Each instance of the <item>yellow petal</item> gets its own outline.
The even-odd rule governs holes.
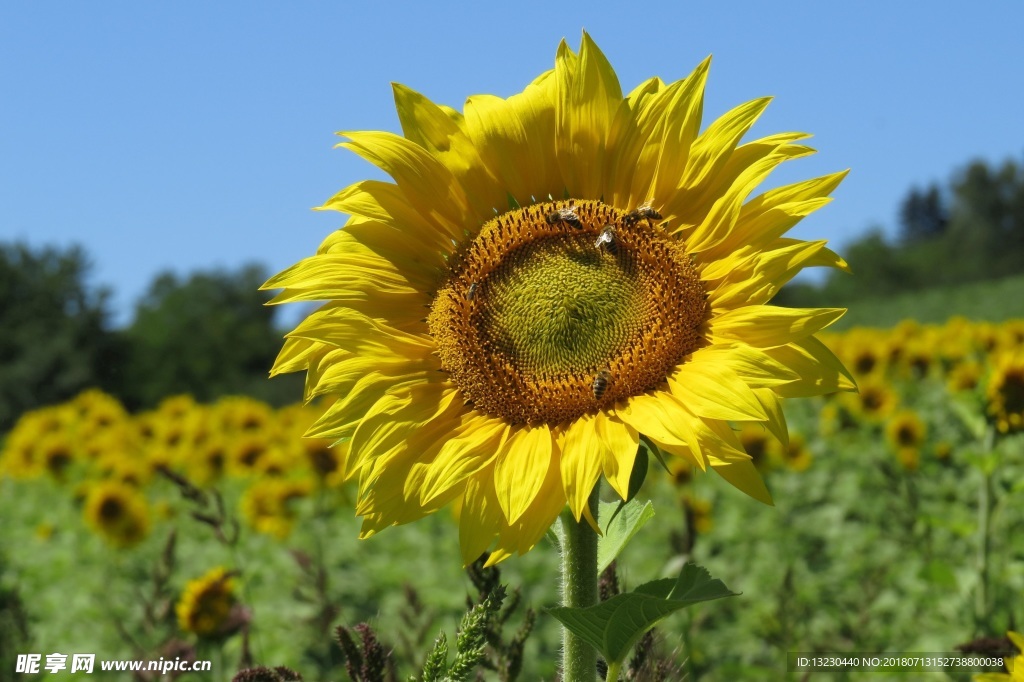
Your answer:
[[[590,37],[584,32],[579,55],[573,54],[564,41],[559,45],[555,71],[558,87],[556,118],[555,154],[569,194],[576,197],[595,198],[599,196],[604,154],[608,132],[622,97],[617,77],[607,60]]]
[[[684,173],[690,152],[690,147],[700,129],[704,90],[710,64],[709,56],[687,77],[640,101],[650,111],[645,123],[642,113],[637,115],[641,128],[648,135],[638,159],[632,182],[631,205],[651,202],[657,210],[674,194]]]
[[[468,565],[477,559],[491,544],[505,520],[494,490],[492,469],[486,469],[468,480],[465,489],[459,523],[459,535],[463,564]]]
[[[529,204],[532,196],[538,189],[531,177],[535,158],[530,156],[531,152],[527,131],[518,116],[514,107],[503,99],[489,95],[476,95],[467,99],[465,105],[466,131],[487,167],[491,168],[498,177],[497,186],[505,189],[523,206]],[[504,203],[505,196],[499,200]]]
[[[448,419],[462,410],[462,405],[456,400],[459,392],[443,384],[419,384],[409,390],[406,396],[385,396],[365,414],[353,433],[351,444],[353,467],[361,469],[374,458],[380,456],[407,439],[409,434],[438,419]]]
[[[450,253],[453,249],[452,236],[448,230],[440,228],[424,216],[409,202],[404,193],[397,185],[380,181],[366,180],[354,184],[337,193],[317,210],[335,210],[372,223],[385,225],[399,232],[403,238],[413,241],[439,253]],[[324,245],[329,247],[332,237],[328,237]]]
[[[704,273],[705,281],[721,278],[721,282],[709,293],[709,300],[713,308],[725,309],[766,303],[785,284],[805,267],[826,266],[848,269],[845,261],[825,247],[825,241],[809,242],[792,242],[788,240],[774,250],[758,252],[739,264],[729,258],[713,264],[723,268],[718,273],[707,267]]]
[[[845,313],[845,309],[817,308],[787,308],[764,305],[756,305],[731,310],[714,317],[711,321],[710,340],[714,343],[738,341],[754,347],[767,348],[781,346],[807,337],[835,322]]]
[[[561,477],[566,498],[573,514],[578,522],[587,506],[589,497],[600,476],[603,462],[606,456],[606,447],[596,430],[596,418],[590,415],[585,415],[570,424],[561,447]]]
[[[771,101],[772,97],[764,97],[747,102],[731,110],[712,123],[694,142],[693,147],[688,159],[683,181],[684,186],[699,186],[711,176],[728,160],[729,156],[743,136],[760,116]]]
[[[548,71],[539,77],[521,93],[511,96],[507,101],[511,111],[515,114],[522,126],[526,136],[526,156],[529,160],[529,171],[527,191],[530,195],[539,199],[550,194],[554,196],[565,187],[558,165],[551,152],[551,144],[555,137],[556,120],[557,82],[553,71]],[[525,199],[516,195],[522,205]]]
[[[622,499],[628,498],[629,482],[639,446],[639,435],[636,429],[625,423],[615,414],[611,414],[605,411],[599,411],[595,418],[595,427],[605,447],[602,468],[605,478]]]
[[[672,395],[685,405],[696,415],[713,419],[762,421],[768,418],[748,385],[734,372],[723,364],[714,362],[699,350],[690,362],[683,363],[667,382]]]
[[[735,230],[716,246],[703,252],[705,256],[718,258],[745,245],[760,249],[784,234],[806,216],[829,203],[829,196],[846,176],[848,170],[767,191],[743,205]]]
[[[338,144],[353,151],[391,175],[411,205],[415,207],[422,217],[454,239],[460,239],[469,205],[461,187],[449,169],[424,149],[410,140],[387,132],[342,132],[351,141]]]
[[[710,249],[726,238],[733,231],[740,214],[743,203],[752,190],[757,186],[781,163],[798,155],[802,155],[802,151],[790,146],[782,146],[776,151],[758,160],[742,172],[725,194],[717,201],[703,222],[687,238],[687,249],[693,253],[701,253]]]
[[[766,388],[754,388],[753,392],[760,402],[769,418],[766,423],[768,429],[783,446],[789,446],[789,435],[786,420],[781,401],[773,390]]]
[[[666,392],[648,393],[628,398],[625,409],[617,410],[616,415],[624,422],[640,433],[666,443],[687,444],[687,433],[679,426],[679,404]]]
[[[274,304],[297,301],[315,301],[361,299],[371,297],[377,292],[384,294],[416,294],[419,290],[392,263],[375,255],[346,255],[326,254],[310,257],[291,267],[267,281],[260,289],[284,288],[284,290],[267,303]]]
[[[753,165],[772,155],[784,154],[787,160],[813,153],[813,149],[793,143],[809,136],[803,133],[784,133],[756,140],[738,147],[721,167],[714,170],[702,184],[691,188],[681,180],[676,192],[665,202],[662,212],[670,220],[671,230],[688,240],[695,228],[705,222],[714,206],[734,187],[741,175]]]
[[[770,493],[765,485],[763,480],[753,463],[748,461],[736,461],[715,465],[714,470],[736,488],[757,500],[768,505],[774,506]]]
[[[800,374],[801,380],[773,388],[776,393],[784,398],[822,395],[835,392],[856,390],[856,385],[852,377],[836,356],[820,341],[812,337],[808,337],[765,351],[771,356]]]
[[[509,435],[509,426],[502,420],[478,414],[473,416],[448,439],[426,470],[421,493],[421,502],[426,503],[455,485],[472,476],[493,462]]]
[[[493,208],[503,203],[506,195],[503,184],[495,176],[491,166],[483,161],[477,148],[463,128],[464,118],[456,112],[446,111],[422,95],[405,86],[395,83],[393,87],[396,106],[405,136],[427,150],[447,168],[461,187],[472,215],[482,218],[488,215]]]
[[[546,424],[537,426],[520,428],[511,435],[498,452],[494,472],[496,493],[503,512],[509,524],[514,524],[523,514],[533,501],[542,486],[549,467],[552,453],[552,437],[550,429]]]
[[[271,378],[279,374],[305,370],[317,355],[323,355],[328,350],[321,345],[307,339],[286,338],[284,343],[270,371]]]

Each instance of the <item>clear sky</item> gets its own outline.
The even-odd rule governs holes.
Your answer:
[[[811,132],[819,155],[783,166],[772,185],[851,167],[832,205],[800,224],[794,236],[830,239],[838,247],[872,225],[895,226],[898,202],[912,185],[941,181],[972,158],[1000,161],[1024,152],[1024,3],[882,2],[663,2],[629,8],[625,2],[408,3],[131,1],[64,2],[38,0],[0,4],[0,239],[85,247],[94,262],[92,282],[112,286],[118,321],[128,321],[132,307],[158,270],[183,272],[259,261],[275,272],[309,254],[344,217],[309,211],[348,183],[381,174],[350,152],[332,149],[336,130],[398,129],[389,82],[396,80],[456,108],[472,93],[511,95],[553,64],[556,46],[564,36],[575,49],[585,27],[615,66],[625,91],[647,77],[682,78],[707,54],[714,54],[705,107],[705,124],[740,102],[764,95],[776,96],[751,135],[797,130]]]

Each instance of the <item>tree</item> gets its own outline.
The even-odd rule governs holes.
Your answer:
[[[1011,159],[998,168],[994,168],[982,161],[975,161],[955,177],[952,186],[954,200],[951,215],[950,230],[953,248],[952,252],[975,260],[977,264],[976,280],[1019,274],[1024,257],[1024,171]]]
[[[121,351],[116,338],[109,328],[108,290],[87,287],[86,281],[90,266],[83,250],[76,245],[64,250],[52,247],[35,250],[22,243],[0,244],[0,346],[0,433],[7,431],[22,412],[43,405],[64,401],[83,389],[92,386],[106,387],[110,384],[109,368],[115,365]]]
[[[916,187],[912,188],[901,204],[899,213],[902,241],[907,244],[919,243],[939,237],[944,234],[949,223],[948,211],[945,206],[937,185],[932,184],[925,190],[920,190]]]
[[[281,345],[281,334],[273,325],[274,310],[264,305],[270,296],[257,290],[267,277],[262,266],[251,264],[234,271],[195,272],[184,281],[169,272],[158,275],[137,307],[134,322],[124,333],[130,350],[122,392],[130,407],[151,407],[168,395],[187,392],[203,402],[228,394],[244,394],[278,403],[300,399],[301,389],[292,382],[283,387],[280,380],[268,381],[267,374]]]

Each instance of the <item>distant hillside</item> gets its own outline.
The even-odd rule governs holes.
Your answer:
[[[960,316],[974,320],[1000,321],[1015,318],[1024,318],[1024,274],[999,280],[931,289],[878,298],[866,298],[849,303],[847,314],[830,329],[836,331],[856,326],[891,327],[905,319],[912,319],[925,323],[941,323],[954,316]]]

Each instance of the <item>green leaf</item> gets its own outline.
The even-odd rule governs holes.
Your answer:
[[[648,470],[648,451],[642,443],[638,448],[628,484],[627,495],[626,499],[619,502],[617,507],[606,525],[610,524],[622,510],[626,504],[634,499],[642,486],[646,478]]]
[[[648,471],[648,461],[649,463],[648,451],[643,447],[638,447],[638,449],[631,472],[628,487],[626,502],[632,501],[636,496],[645,481]]]
[[[545,539],[560,553],[562,549],[562,545],[563,531],[561,519],[559,516],[545,533]]]
[[[633,592],[620,594],[595,606],[584,608],[557,607],[547,610],[568,629],[595,647],[609,663],[621,663],[644,633],[670,614],[696,603],[735,595],[720,580],[712,579],[705,568],[687,563],[676,580],[671,578],[653,581],[640,586]]]
[[[598,539],[598,573],[602,572],[621,552],[624,547],[633,537],[655,514],[653,504],[649,501],[643,503],[635,499],[627,503],[601,502],[599,507],[598,522],[605,533]]]
[[[521,209],[521,206],[517,199],[509,192],[507,192],[507,198],[509,210]]]
[[[672,473],[665,460],[664,455],[657,446],[645,436],[641,433],[640,438],[640,447],[641,449],[645,448],[649,454],[654,456],[661,465],[665,471],[671,475]]]
[[[987,428],[986,420],[982,411],[976,400],[966,396],[960,395],[951,397],[949,404],[961,422],[975,438],[980,440],[984,438]]]
[[[955,574],[951,567],[946,563],[938,560],[932,560],[923,566],[919,572],[919,578],[934,584],[938,587],[950,590],[956,590],[958,586],[958,582]]]

